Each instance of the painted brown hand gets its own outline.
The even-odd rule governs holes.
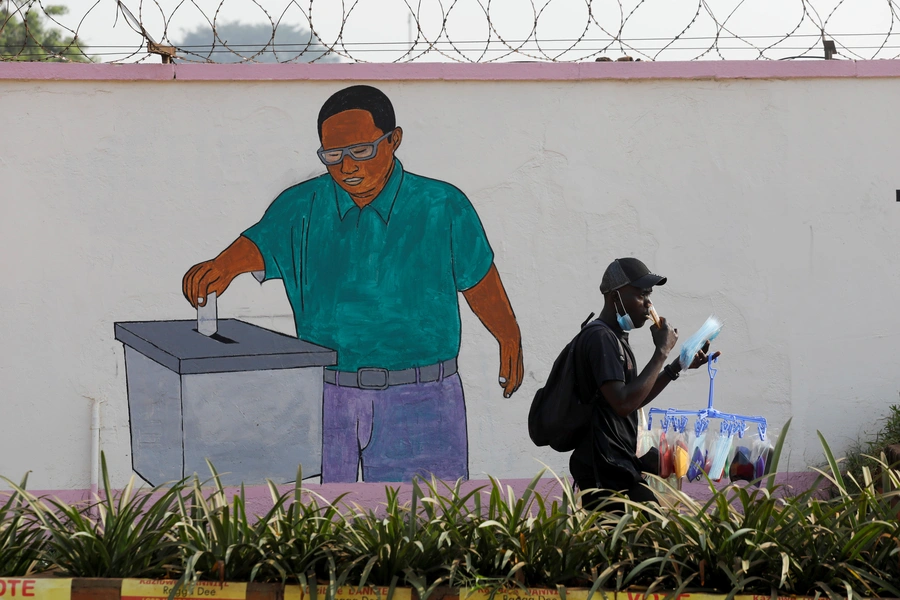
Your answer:
[[[241,236],[234,242],[215,259],[199,263],[190,268],[183,277],[182,290],[186,299],[193,307],[204,306],[209,292],[215,292],[217,296],[221,296],[236,276],[248,272],[265,270],[264,260],[255,244],[246,237]]]
[[[524,371],[523,356],[520,337],[516,339],[504,342],[500,341],[500,365],[499,382],[500,386],[504,388],[504,397],[508,398],[517,391],[521,384],[524,376]]]
[[[195,265],[184,274],[182,285],[184,296],[193,307],[205,306],[209,292],[215,292],[217,296],[221,296],[232,280],[234,276],[229,276],[221,267],[217,265],[216,260],[209,260]]]
[[[510,397],[520,386],[524,375],[523,358],[521,344],[521,334],[515,316],[495,265],[492,265],[489,271],[480,282],[462,293],[470,307],[482,323],[500,344],[500,366],[498,382],[504,390],[504,397]]]

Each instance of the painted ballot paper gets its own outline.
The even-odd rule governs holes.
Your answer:
[[[241,583],[197,582],[193,587],[183,586],[174,597],[176,600],[183,599],[207,598],[218,600],[245,600],[247,595],[247,583]],[[121,593],[121,600],[145,600],[168,599],[176,583],[176,580],[157,580],[123,579]]]
[[[336,588],[333,600],[389,600],[412,600],[411,588],[395,588],[389,597],[390,588],[386,586],[365,586],[361,587],[347,586],[342,586]],[[289,585],[285,587],[284,600],[310,600],[311,596],[308,592],[307,588],[299,585]],[[326,600],[329,586],[320,584],[317,588],[317,600]]]
[[[69,600],[71,596],[72,579],[39,579],[17,578],[0,578],[0,598],[32,598],[38,600]]]

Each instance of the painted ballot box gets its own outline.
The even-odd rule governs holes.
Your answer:
[[[211,460],[225,485],[264,483],[267,478],[278,484],[295,480],[298,466],[302,464],[304,477],[321,472],[323,369],[336,363],[335,351],[235,319],[220,319],[217,333],[209,337],[197,332],[197,320],[175,321],[120,322],[115,324],[115,338],[124,344],[133,469],[153,486],[197,473],[203,481],[211,475],[205,460]]]

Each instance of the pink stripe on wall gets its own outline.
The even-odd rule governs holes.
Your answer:
[[[349,64],[100,64],[14,62],[0,62],[0,79],[15,80],[124,81],[433,81],[530,81],[680,79],[718,80],[741,79],[849,78],[900,77],[900,60],[853,61],[839,60],[796,60],[792,61],[709,61],[669,62],[499,63],[481,64],[427,63],[383,64],[379,63]]]
[[[0,62],[0,80],[80,80],[87,81],[94,80],[107,81],[170,80],[174,79],[174,66],[159,64],[91,64],[67,63],[11,62]]]

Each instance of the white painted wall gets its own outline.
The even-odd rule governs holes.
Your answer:
[[[405,134],[399,155],[407,170],[453,182],[467,193],[481,216],[523,333],[527,377],[517,396],[504,400],[497,384],[498,348],[463,302],[464,334],[460,364],[468,398],[471,476],[529,477],[545,462],[564,473],[566,456],[532,446],[524,425],[530,401],[557,353],[587,314],[602,304],[597,286],[606,264],[616,256],[637,255],[670,280],[655,296],[657,307],[687,336],[712,312],[727,322],[717,346],[724,352],[716,382],[718,409],[763,414],[775,426],[793,416],[789,470],[820,461],[817,428],[840,450],[898,400],[898,388],[900,205],[896,201],[899,78],[708,81],[450,82],[378,82],[392,99]],[[316,153],[315,117],[322,102],[346,82],[102,83],[98,82],[0,81],[0,303],[0,473],[16,479],[30,469],[32,489],[87,488],[89,475],[90,397],[103,399],[102,443],[119,486],[131,475],[123,348],[113,338],[113,321],[191,318],[195,314],[180,294],[181,276],[190,265],[213,256],[259,216],[282,188],[322,172]],[[219,301],[220,316],[239,318],[291,332],[290,308],[278,282],[259,286],[249,275],[239,278]],[[709,381],[702,371],[673,384],[656,406],[703,407]],[[632,336],[641,363],[650,356],[649,332]]]

